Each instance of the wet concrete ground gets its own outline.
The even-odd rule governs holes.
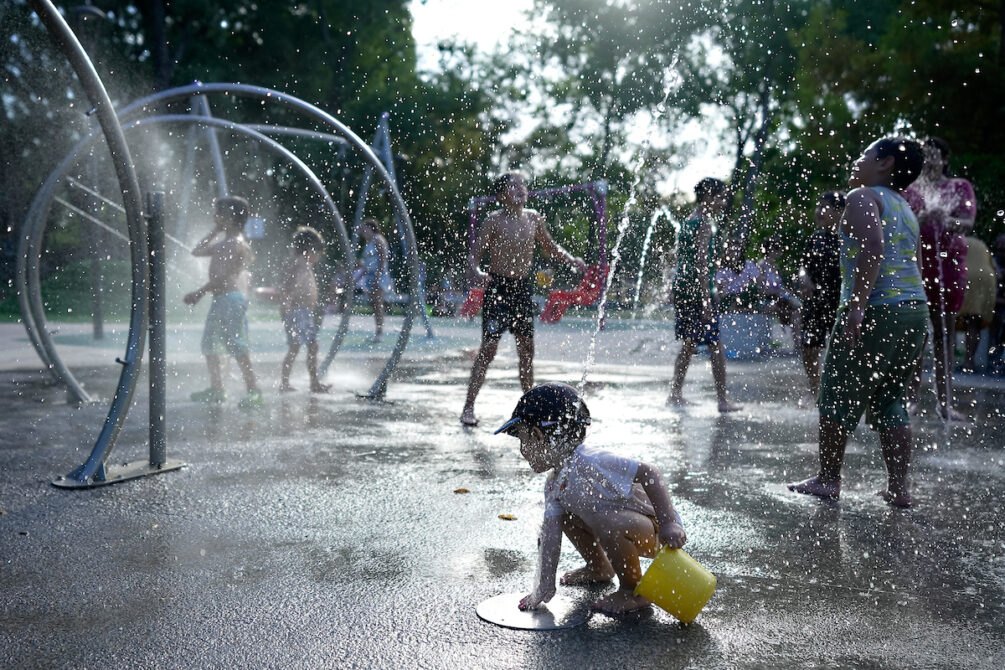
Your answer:
[[[365,322],[357,325],[328,379],[336,386],[329,396],[267,394],[267,406],[255,415],[238,411],[239,381],[230,379],[232,402],[212,409],[187,401],[188,393],[205,385],[196,327],[176,331],[170,352],[169,455],[189,464],[181,471],[86,491],[56,490],[48,481],[85,461],[108,404],[74,408],[45,380],[17,325],[0,325],[0,556],[0,667],[196,667],[749,668],[1001,668],[1005,663],[1005,405],[1000,384],[982,382],[959,389],[964,406],[975,404],[976,423],[949,431],[930,418],[919,418],[914,473],[916,508],[892,510],[873,494],[885,481],[876,437],[860,426],[848,448],[844,497],[836,504],[790,494],[783,483],[812,473],[816,463],[816,413],[794,408],[804,383],[795,358],[729,363],[730,388],[747,411],[722,418],[715,410],[707,361],[698,358],[684,391],[696,404],[680,412],[663,406],[675,346],[668,324],[649,323],[634,331],[615,321],[601,334],[588,402],[595,419],[588,441],[652,463],[662,470],[688,530],[688,552],[718,576],[719,589],[695,623],[684,627],[662,612],[634,625],[595,616],[584,626],[566,631],[530,632],[497,628],[476,618],[474,606],[487,597],[532,586],[543,480],[520,459],[514,439],[492,434],[520,396],[512,340],[505,341],[477,406],[483,426],[465,431],[458,423],[477,326],[437,320],[438,340],[417,337],[384,403],[359,402],[352,393],[368,388],[392,345],[365,345]],[[588,321],[538,329],[538,380],[579,381],[591,332]],[[84,327],[65,326],[56,341],[87,386],[107,398],[115,385],[114,346],[90,344]],[[133,460],[145,456],[145,393],[141,393],[111,460]],[[273,325],[258,324],[256,364],[264,382],[276,377],[283,344]],[[587,603],[603,591],[560,588]],[[561,569],[576,567],[575,551],[565,544]]]

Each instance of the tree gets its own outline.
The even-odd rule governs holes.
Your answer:
[[[440,251],[452,241],[470,190],[470,174],[485,174],[491,144],[481,118],[488,101],[457,71],[419,78],[407,0],[381,0],[365,3],[331,0],[289,3],[237,0],[105,0],[100,3],[110,18],[92,49],[116,105],[167,87],[202,81],[238,81],[282,90],[326,109],[365,139],[371,137],[381,113],[390,111],[394,146],[399,155],[399,176],[423,249]],[[4,113],[5,179],[19,181],[6,189],[0,209],[8,226],[16,225],[21,215],[7,213],[15,202],[26,203],[46,173],[89,126],[87,119],[65,101],[80,98],[65,60],[52,46],[23,0],[0,6],[3,18],[0,34],[5,45],[14,44],[15,58],[5,59]],[[340,168],[325,147],[291,140],[292,148],[303,155],[312,155],[317,169],[331,184],[342,178]],[[248,173],[270,173],[263,156],[249,158]],[[22,169],[21,163],[31,158],[30,147],[45,144],[47,151]],[[271,184],[272,200],[282,200],[285,189]],[[259,111],[246,104],[239,110],[253,118]],[[274,111],[268,121],[294,120]],[[275,170],[275,180],[285,175],[282,168]]]

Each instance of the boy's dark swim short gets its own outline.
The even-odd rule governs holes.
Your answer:
[[[534,321],[537,309],[532,299],[533,291],[533,282],[531,277],[511,278],[490,274],[490,278],[484,294],[482,317],[482,334],[484,339],[499,339],[506,330],[510,330],[514,335],[524,337],[534,337]]]
[[[709,345],[720,340],[719,319],[714,309],[711,310],[710,319],[706,321],[703,317],[701,300],[695,300],[682,297],[675,297],[676,318],[675,325],[675,337],[679,340],[689,340],[699,344]]]
[[[802,309],[802,325],[801,338],[803,347],[824,347],[835,323],[837,310],[837,301],[829,302],[818,300],[814,297],[805,302]]]

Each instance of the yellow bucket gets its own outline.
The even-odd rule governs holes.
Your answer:
[[[665,610],[684,623],[689,623],[695,619],[711,597],[716,587],[716,577],[681,549],[674,549],[664,546],[654,559],[634,591],[635,595],[640,595]]]

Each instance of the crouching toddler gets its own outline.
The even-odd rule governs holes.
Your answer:
[[[545,512],[539,542],[539,567],[536,587],[519,602],[520,609],[533,609],[550,600],[556,593],[556,576],[563,532],[583,557],[585,565],[562,576],[562,585],[585,585],[608,582],[617,575],[620,589],[593,604],[594,610],[613,617],[650,607],[649,601],[633,592],[642,577],[639,556],[654,557],[662,543],[678,549],[686,543],[686,535],[659,472],[652,466],[582,444],[590,418],[590,411],[573,387],[553,381],[536,387],[523,395],[510,418],[498,431],[519,437],[521,454],[536,473],[550,472],[545,483]]]

